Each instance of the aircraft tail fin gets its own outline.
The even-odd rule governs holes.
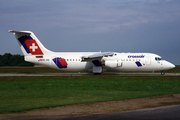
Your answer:
[[[34,34],[33,32],[29,31],[16,31],[10,30],[7,32],[13,33],[15,36],[17,40],[24,55],[24,56],[39,55],[44,55],[50,53],[51,51],[45,48],[42,44]]]

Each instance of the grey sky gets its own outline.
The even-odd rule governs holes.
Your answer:
[[[0,33],[1,39],[0,50],[0,54],[8,53],[17,54],[22,54],[14,35],[7,33],[7,30],[26,30],[33,31],[45,47],[53,51],[57,51],[61,52],[68,51],[81,51],[79,52],[88,51],[99,51],[106,52],[104,51],[125,52],[148,52],[155,53],[161,56],[165,59],[177,65],[180,65],[180,51],[179,47],[180,41],[180,0],[0,0]]]

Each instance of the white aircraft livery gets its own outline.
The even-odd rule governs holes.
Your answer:
[[[53,52],[45,48],[42,44],[34,34],[33,32],[29,31],[15,31],[9,30],[8,32],[14,33],[15,36],[17,40],[24,55],[25,61],[31,62],[37,64],[44,65],[53,68],[66,71],[91,71],[95,74],[100,74],[104,71],[161,71],[162,76],[164,73],[165,75],[164,70],[172,69],[176,66],[166,60],[162,60],[162,58],[158,55],[151,53],[128,53],[106,52]]]

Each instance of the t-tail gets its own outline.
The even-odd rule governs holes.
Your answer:
[[[9,30],[8,32],[14,33],[15,36],[17,40],[24,55],[24,56],[37,55],[44,55],[50,53],[51,51],[45,48],[42,44],[34,34],[33,32],[27,31],[15,31]]]
[[[45,58],[43,57],[53,52],[49,51],[51,50],[46,49],[34,34],[33,32],[29,31],[16,31],[10,30],[7,32],[13,33],[15,36],[17,40],[24,55],[25,61],[32,62],[36,64],[36,63],[39,64],[39,59]]]

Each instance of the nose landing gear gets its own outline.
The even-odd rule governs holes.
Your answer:
[[[163,71],[161,71],[161,75],[165,75],[165,72]]]

